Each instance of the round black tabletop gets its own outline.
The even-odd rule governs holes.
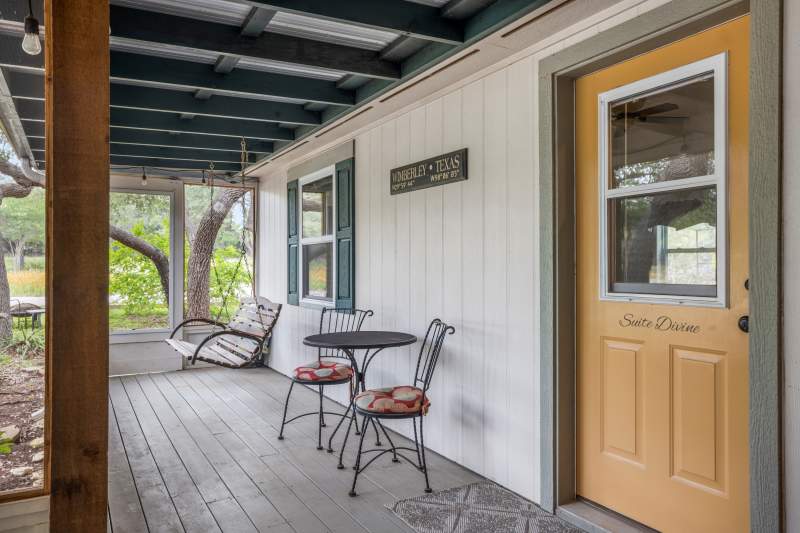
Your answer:
[[[371,349],[397,347],[413,344],[417,340],[415,336],[407,333],[387,331],[356,331],[354,332],[341,332],[317,334],[306,337],[303,342],[305,345],[323,348],[348,349]]]

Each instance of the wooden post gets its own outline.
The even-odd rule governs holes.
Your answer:
[[[108,368],[108,318],[109,136],[109,5],[107,0],[45,0],[45,18],[47,222],[47,341],[49,454],[51,502],[50,511],[50,530],[61,532],[101,532],[107,528]]]

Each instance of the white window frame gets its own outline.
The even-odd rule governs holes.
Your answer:
[[[601,194],[599,195],[600,293],[601,300],[712,307],[726,307],[728,294],[727,275],[728,263],[727,204],[727,53],[717,55],[664,72],[603,93],[598,96],[599,128],[599,181]],[[717,193],[717,293],[715,297],[612,292],[610,288],[610,263],[609,246],[611,242],[608,215],[609,200],[665,192],[673,192],[715,185]],[[685,83],[690,83],[705,75],[714,75],[714,174],[642,185],[611,188],[609,153],[610,145],[609,131],[610,127],[609,110],[612,103],[641,95],[658,93],[660,89],[667,90]]]
[[[299,255],[298,260],[298,282],[299,302],[301,306],[320,307],[335,307],[336,301],[336,270],[337,266],[336,255],[337,250],[336,241],[337,201],[336,172],[335,165],[322,168],[305,176],[298,180],[298,240]],[[333,213],[333,224],[331,236],[303,238],[303,186],[328,177],[332,178]],[[303,286],[304,272],[304,245],[316,244],[332,242],[332,269],[331,290],[332,296],[331,300],[318,298],[308,298],[304,296],[305,291]]]
[[[165,328],[149,328],[130,330],[109,330],[109,344],[139,343],[137,342],[158,341],[167,338],[174,328],[182,319],[182,306],[177,305],[176,296],[183,283],[182,269],[175,269],[176,259],[183,265],[182,246],[178,245],[178,236],[183,234],[183,228],[182,217],[176,217],[179,202],[183,208],[182,194],[178,194],[174,187],[169,184],[162,184],[152,178],[146,187],[112,186],[111,193],[146,194],[168,196],[170,200],[170,242],[169,269],[170,291],[168,305],[169,326]]]

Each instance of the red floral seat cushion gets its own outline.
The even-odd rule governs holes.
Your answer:
[[[352,368],[348,365],[342,362],[328,361],[314,361],[300,366],[294,369],[294,378],[299,381],[318,382],[330,382],[350,379],[353,374]]]
[[[355,403],[358,408],[364,411],[387,414],[393,414],[416,413],[422,410],[422,414],[427,414],[430,404],[430,400],[426,397],[423,405],[424,392],[420,389],[410,386],[396,386],[385,388],[367,390],[356,396]]]

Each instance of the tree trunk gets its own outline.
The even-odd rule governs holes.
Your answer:
[[[14,249],[14,271],[20,272],[24,270],[25,247],[24,242],[18,242]]]
[[[210,318],[210,269],[214,246],[220,227],[233,205],[246,193],[246,189],[236,188],[224,188],[214,199],[212,205],[204,214],[197,226],[190,248],[187,273],[187,299],[188,305],[187,318]]]
[[[10,288],[5,263],[5,250],[0,245],[0,339],[4,340],[12,338],[12,319],[10,315]]]

